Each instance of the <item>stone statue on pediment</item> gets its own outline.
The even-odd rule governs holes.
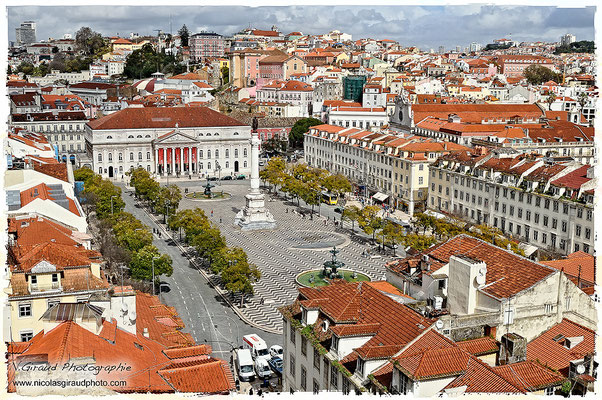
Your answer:
[[[258,127],[258,120],[256,116],[254,116],[252,120],[252,131],[257,131]]]

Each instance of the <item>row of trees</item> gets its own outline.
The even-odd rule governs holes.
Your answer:
[[[562,74],[557,73],[546,67],[539,65],[533,64],[524,69],[523,74],[529,83],[534,85],[538,85],[551,80],[557,82],[557,83],[562,81]]]
[[[576,41],[568,45],[560,46],[556,47],[554,54],[569,53],[595,53],[595,45],[594,41]]]
[[[449,239],[460,234],[466,234],[478,238],[482,240],[504,248],[510,249],[517,254],[524,255],[524,251],[518,247],[518,243],[511,240],[504,236],[502,232],[497,228],[483,224],[477,225],[472,225],[460,222],[451,222],[422,213],[417,213],[414,217],[417,225],[423,229],[423,235],[427,230],[431,230],[434,235],[439,239]]]
[[[134,187],[136,196],[144,200],[155,213],[162,214],[169,228],[184,233],[184,241],[195,248],[199,255],[208,261],[211,271],[220,276],[225,288],[232,293],[241,293],[241,307],[245,295],[253,293],[253,283],[257,282],[261,276],[259,271],[255,265],[249,263],[247,255],[242,248],[234,247],[228,247],[225,239],[218,228],[212,223],[201,209],[197,208],[178,211],[179,203],[183,197],[177,185],[161,187],[157,181],[152,178],[148,171],[140,167],[127,173],[130,177],[130,184]]]
[[[269,160],[266,167],[260,173],[260,178],[271,185],[270,190],[274,189],[277,193],[278,188],[297,200],[298,205],[301,198],[307,205],[312,207],[312,215],[315,206],[320,204],[322,191],[330,192],[339,196],[351,191],[351,185],[348,179],[344,175],[338,174],[331,174],[325,169],[309,167],[307,164],[287,164],[281,157],[276,157]]]
[[[123,211],[125,204],[121,196],[121,189],[108,180],[101,177],[88,168],[80,168],[74,172],[75,181],[84,181],[83,202],[87,209],[88,215],[94,210],[99,222],[99,237],[100,251],[107,260],[110,267],[114,272],[119,264],[128,264],[130,277],[135,280],[147,282],[152,280],[153,264],[155,277],[162,275],[170,276],[173,272],[172,261],[168,255],[160,254],[158,249],[152,243],[153,237],[150,229],[131,214]]]
[[[436,239],[432,236],[420,235],[412,233],[406,234],[401,226],[382,217],[381,208],[377,206],[368,206],[361,208],[352,205],[344,208],[341,218],[342,222],[346,221],[352,224],[352,230],[355,230],[355,224],[357,223],[361,230],[368,235],[372,235],[373,241],[378,243],[383,246],[388,246],[394,248],[398,245],[408,246],[418,251],[423,251],[436,243]]]

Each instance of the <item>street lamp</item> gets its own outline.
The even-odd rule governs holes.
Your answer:
[[[152,267],[152,291],[153,297],[155,294],[155,288],[154,275],[155,277],[154,270],[154,261],[155,259],[159,259],[161,257],[153,257],[151,261]]]
[[[218,161],[216,161],[216,169],[218,172],[218,179],[220,186],[221,184],[221,167]]]

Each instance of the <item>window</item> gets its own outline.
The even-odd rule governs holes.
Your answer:
[[[514,309],[512,308],[506,307],[504,310],[504,324],[508,325],[513,323],[514,313]]]
[[[547,242],[547,235],[546,233],[542,233],[542,241],[541,239],[542,244],[546,244]]]
[[[296,366],[295,359],[293,355],[293,353],[289,353],[289,360],[290,375],[294,377],[295,377],[296,373]]]
[[[440,279],[442,280],[438,280],[438,289],[441,290],[445,289],[446,285],[446,280],[444,279]]]
[[[118,160],[120,161],[124,160],[123,159],[122,153],[118,153]]]
[[[535,203],[536,207],[540,207],[541,205],[541,199],[540,197],[536,197],[536,199]]]
[[[211,150],[207,150],[207,158],[209,158],[210,160],[211,156]]]
[[[523,209],[521,208],[517,208],[517,216],[518,218],[522,218]]]
[[[134,154],[132,151],[130,154],[130,161],[134,161]]]
[[[544,312],[547,314],[549,314],[553,312],[553,304],[549,303],[544,305]]]
[[[149,152],[148,151],[146,156],[148,161],[149,160],[151,159],[151,153]]]
[[[108,162],[112,162],[112,153],[109,153],[108,156]]]
[[[307,373],[306,368],[303,366],[301,366],[301,380],[300,384],[301,388],[302,391],[306,391],[306,387]]]
[[[19,304],[19,317],[22,318],[30,317],[32,316],[32,312],[31,303],[21,303],[23,304]]]
[[[538,240],[538,232],[539,231],[535,230],[533,232],[533,238],[534,240]]]
[[[589,228],[585,228],[585,239],[590,239],[591,235],[591,229]]]
[[[225,158],[229,158],[229,149],[225,149]]]
[[[423,184],[423,177],[419,177],[419,184]]]
[[[561,226],[562,233],[563,232],[567,232],[567,223],[566,221],[562,221]]]
[[[545,209],[549,209],[550,203],[550,199],[545,199],[544,203],[544,207]]]
[[[558,201],[554,201],[553,206],[553,210],[554,212],[558,212],[559,210],[559,203]]]
[[[545,216],[544,214],[543,219],[543,224],[546,228],[548,225],[548,220],[549,220],[548,216]]]
[[[99,174],[102,174],[102,167],[99,167]]]
[[[557,229],[557,225],[558,221],[556,218],[553,218],[552,221],[552,227],[553,229]]]
[[[102,162],[102,153],[98,153],[98,162]]]
[[[586,217],[587,220],[590,221],[592,220],[593,213],[592,210],[587,210]]]
[[[577,211],[577,218],[583,218],[583,210],[582,208],[578,208]]]
[[[290,326],[290,339],[291,343],[295,344],[296,332],[296,330],[292,324]]]
[[[36,285],[37,283],[37,277],[36,275],[32,275],[31,274],[30,279],[32,285]]]
[[[313,392],[314,394],[318,394],[320,390],[320,388],[319,383],[315,380],[317,379],[313,379]]]
[[[349,383],[348,379],[342,378],[342,392],[344,395],[348,395],[350,392]]]
[[[569,208],[568,204],[563,204],[563,212],[564,214],[568,214]]]
[[[539,219],[540,215],[537,213],[535,213],[534,216],[534,221],[537,225],[539,223]]]
[[[338,370],[336,366],[335,365],[331,365],[330,370],[330,384],[333,389],[338,389]]]
[[[319,371],[320,369],[320,355],[318,350],[314,348],[314,356],[313,363],[315,368]]]
[[[243,163],[243,167],[246,168],[247,168],[247,161],[244,161]]]
[[[580,225],[576,225],[575,228],[575,235],[578,237],[582,236],[581,235],[581,227]]]
[[[58,283],[58,274],[52,274],[52,283]]]
[[[20,334],[21,341],[24,342],[32,340],[33,336],[33,331],[21,331]]]
[[[142,161],[143,157],[142,152],[139,152],[138,155],[138,160],[141,161]]]
[[[301,336],[301,351],[302,355],[307,356],[307,340],[305,336]]]

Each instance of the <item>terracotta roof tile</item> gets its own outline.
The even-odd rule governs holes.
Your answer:
[[[229,126],[243,126],[242,123],[232,118],[206,107],[146,107],[142,108],[127,108],[103,117],[99,119],[90,121],[88,125],[94,130],[117,129],[172,128],[177,124],[182,128],[187,127],[206,127]]]
[[[498,351],[499,347],[495,339],[487,336],[480,338],[472,339],[459,342],[456,343],[458,346],[473,355],[478,356],[494,353]]]
[[[555,325],[527,344],[527,359],[539,361],[542,364],[560,372],[567,377],[570,361],[582,359],[585,356],[594,352],[595,332],[583,326],[573,322],[565,318],[561,323]],[[566,346],[564,339],[557,341],[553,340],[560,335],[566,338],[575,337],[583,337],[583,340],[571,349]]]
[[[566,378],[560,374],[549,369],[541,365],[534,361],[530,360],[501,366],[493,367],[494,371],[515,386],[525,391],[532,392],[546,388],[560,385]]]

